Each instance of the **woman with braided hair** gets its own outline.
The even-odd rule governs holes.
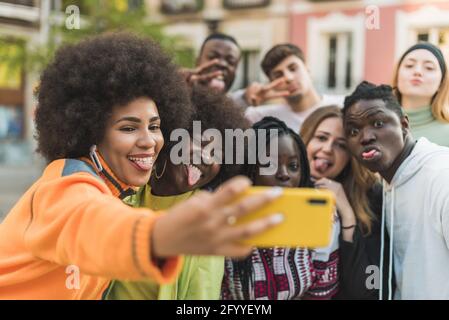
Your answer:
[[[250,256],[242,260],[226,259],[225,268],[225,275],[222,287],[222,298],[226,300],[239,300],[243,299],[258,300],[329,299],[336,294],[338,286],[337,268],[338,260],[338,252],[334,251],[328,257],[328,261],[319,262],[320,268],[326,276],[321,278],[317,273],[312,260],[315,253],[305,248],[289,248],[275,247],[264,249],[254,248]],[[260,163],[246,165],[245,173],[253,182],[257,186],[275,186],[295,188],[300,187],[313,187],[310,178],[310,171],[306,148],[299,135],[289,128],[279,119],[272,117],[266,117],[254,124],[253,128],[256,132],[256,139],[259,139],[259,133],[266,134],[267,150],[270,150],[269,145],[271,140],[277,137],[278,147],[277,159],[273,159],[269,155],[270,161],[277,162],[277,171],[271,175],[262,175],[260,169]],[[276,130],[278,134],[273,136],[271,134],[272,130]],[[338,242],[330,245],[338,247]],[[260,147],[258,140],[256,146]]]

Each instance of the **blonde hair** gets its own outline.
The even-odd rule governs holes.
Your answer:
[[[436,93],[432,98],[431,103],[431,110],[433,115],[437,120],[442,121],[449,122],[449,71],[446,63],[446,71],[441,70],[444,76]],[[398,85],[398,79],[399,69],[401,65],[404,60],[405,56],[402,56],[400,60],[396,64],[394,70],[392,85],[396,97],[402,106],[402,96],[399,90]]]
[[[354,157],[350,154],[350,161],[344,170],[340,173],[338,178],[342,184],[349,201],[353,209],[357,219],[361,224],[363,233],[367,234],[371,233],[372,221],[376,219],[369,205],[368,192],[379,180],[377,175],[362,167]],[[303,123],[300,135],[306,146],[312,139],[319,125],[325,120],[329,118],[340,118],[343,122],[343,115],[341,109],[335,105],[328,106],[319,108],[310,115]]]

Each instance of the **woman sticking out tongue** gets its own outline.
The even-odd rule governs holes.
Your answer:
[[[170,155],[174,142],[165,145],[156,162],[152,177],[147,185],[139,190],[137,195],[125,200],[130,204],[136,207],[148,207],[154,210],[164,210],[190,197],[201,189],[212,189],[220,184],[237,172],[237,168],[231,165],[223,165],[216,159],[209,154],[207,150],[214,150],[213,154],[221,154],[223,150],[218,149],[225,145],[218,140],[204,139],[200,141],[194,136],[182,150],[188,150],[189,156],[189,163],[174,164],[171,160]],[[107,298],[112,299],[180,300],[219,299],[222,278],[224,271],[224,258],[219,256],[185,256],[183,268],[180,275],[173,284],[159,286],[155,283],[147,282],[115,282]],[[237,107],[228,99],[222,95],[206,93],[197,87],[192,95],[192,101],[196,110],[192,121],[201,121],[201,131],[214,128],[219,130],[222,136],[225,137],[225,129],[247,129],[249,125]],[[193,126],[189,130],[192,137]]]

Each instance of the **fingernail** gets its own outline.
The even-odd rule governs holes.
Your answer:
[[[281,187],[273,187],[267,192],[268,196],[272,199],[276,199],[277,198],[283,194],[283,188]]]
[[[283,222],[284,220],[284,215],[282,213],[279,213],[272,215],[270,219],[270,222],[273,224],[278,224]]]

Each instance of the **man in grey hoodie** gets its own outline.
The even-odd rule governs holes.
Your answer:
[[[344,125],[350,151],[362,165],[372,171],[380,174],[384,180],[382,230],[386,227],[390,236],[390,260],[393,264],[396,283],[395,299],[449,299],[449,148],[436,145],[423,138],[416,141],[411,136],[408,119],[393,94],[392,88],[385,85],[377,86],[363,81],[350,96],[346,97],[344,105]],[[379,289],[389,291],[389,298],[392,298],[392,287]],[[388,269],[390,278],[394,272],[391,262]],[[382,239],[381,250],[385,250]],[[380,277],[382,280],[382,265]]]

